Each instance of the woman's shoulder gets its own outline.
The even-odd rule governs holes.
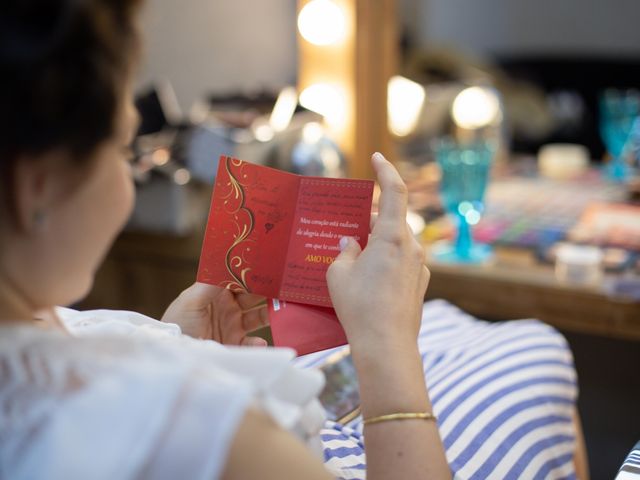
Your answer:
[[[81,471],[96,479],[95,472],[104,472],[104,478],[127,478],[131,471],[142,468],[158,472],[181,463],[176,459],[191,458],[193,465],[183,465],[182,472],[194,472],[193,468],[205,469],[214,479],[225,462],[225,452],[249,405],[256,406],[283,427],[294,428],[314,410],[317,418],[315,430],[322,424],[314,400],[323,382],[315,373],[296,370],[290,364],[291,352],[279,350],[226,348],[213,342],[198,341],[178,336],[96,334],[78,338],[30,327],[18,327],[5,330],[0,338],[0,411],[4,441],[0,442],[0,462],[12,478],[39,478],[41,472],[48,471],[47,478],[77,478]]]
[[[3,366],[0,375],[0,422],[3,426],[3,440],[0,445],[4,474],[11,478],[79,478],[82,474],[117,477],[126,478],[128,471],[139,467],[144,463],[152,445],[157,439],[171,413],[181,389],[178,369],[173,364],[163,369],[163,375],[151,368],[147,356],[141,355],[135,343],[125,338],[73,338],[57,331],[44,331],[35,327],[4,327],[0,341],[0,362]]]

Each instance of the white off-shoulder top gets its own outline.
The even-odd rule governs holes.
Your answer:
[[[0,479],[135,479],[140,478],[211,480],[221,476],[232,439],[247,409],[253,407],[265,412],[284,428],[292,431],[320,453],[318,433],[324,422],[324,412],[316,398],[325,383],[321,372],[296,368],[291,362],[295,352],[290,350],[222,346],[212,341],[197,340],[181,335],[179,326],[161,323],[133,312],[96,311],[82,312],[60,308],[58,313],[71,334],[61,331],[46,330],[29,325],[9,325],[0,327]]]

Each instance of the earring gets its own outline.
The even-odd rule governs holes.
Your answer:
[[[47,216],[44,210],[36,209],[38,210],[35,210],[32,216],[33,223],[36,229],[41,230],[42,230],[46,222]]]

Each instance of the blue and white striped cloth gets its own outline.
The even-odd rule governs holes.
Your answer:
[[[640,441],[634,447],[626,458],[617,475],[615,480],[640,480]]]
[[[552,327],[535,320],[489,323],[475,319],[445,301],[437,300],[425,303],[419,342],[427,384],[452,473],[456,479],[539,479],[575,478],[573,459],[575,439],[572,421],[577,392],[576,376],[572,356],[565,339]],[[342,479],[365,479],[365,460],[361,416],[344,426],[330,422],[322,432],[325,460],[328,467]],[[321,365],[328,356],[345,347],[300,357],[299,364],[309,367]]]

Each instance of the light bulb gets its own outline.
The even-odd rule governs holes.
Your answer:
[[[302,106],[323,116],[330,125],[338,126],[344,123],[346,114],[346,101],[345,94],[339,86],[325,83],[318,83],[309,86],[302,91],[299,98]]]
[[[467,88],[460,92],[455,99],[452,108],[452,114],[454,122],[460,127],[468,129],[476,129],[488,126],[500,117],[500,103],[496,92],[492,89],[477,86]]]
[[[388,87],[387,110],[388,108],[388,125],[391,132],[398,136],[406,136],[414,130],[417,124],[426,97],[424,88],[419,84],[401,76],[394,76],[389,80]]]
[[[318,142],[324,134],[323,128],[319,123],[315,122],[309,122],[303,127],[302,134],[302,138],[305,143],[310,144],[314,144]]]
[[[330,0],[312,0],[301,9],[298,18],[298,28],[303,38],[314,45],[323,46],[337,43],[345,37],[346,33],[346,21],[344,13],[338,5]]]
[[[261,142],[267,142],[271,141],[274,137],[274,130],[270,124],[260,122],[256,122],[252,127],[253,132],[256,139]]]
[[[298,100],[297,93],[295,87],[287,87],[282,89],[277,99],[270,117],[269,122],[270,125],[275,132],[279,132],[284,131],[288,127],[295,112]]]

